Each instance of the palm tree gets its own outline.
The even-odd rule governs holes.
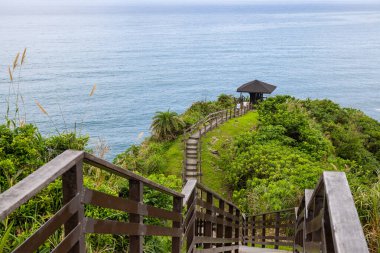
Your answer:
[[[168,111],[161,112],[163,111],[156,112],[155,117],[154,115],[153,120],[150,128],[152,131],[153,136],[161,140],[168,140],[172,139],[176,137],[176,134],[181,131],[185,124],[181,118],[180,118],[176,112],[173,112],[169,110]]]

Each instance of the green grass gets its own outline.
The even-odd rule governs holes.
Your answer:
[[[167,166],[166,173],[166,174],[175,175],[179,177],[183,176],[182,175],[182,169],[183,163],[182,165],[183,155],[183,148],[182,137],[179,137],[179,138],[173,141],[172,144],[165,153],[165,158]]]
[[[213,154],[211,151],[220,151],[225,148],[224,145],[232,140],[234,136],[236,136],[245,131],[254,130],[257,124],[258,118],[258,112],[250,112],[245,115],[228,121],[217,128],[207,133],[202,139],[202,183],[211,189],[215,191],[225,197],[229,197],[229,192],[227,187],[224,181],[224,176],[223,171],[220,170],[217,165],[218,155]]]

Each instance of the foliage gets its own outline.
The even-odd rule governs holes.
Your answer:
[[[222,157],[223,151],[232,141],[235,136],[239,135],[239,133],[249,131],[257,124],[258,116],[257,112],[248,112],[247,114],[228,121],[224,123],[217,128],[209,132],[204,136],[202,138],[201,146],[202,166],[202,183],[222,195],[228,197],[229,189],[225,182],[225,174],[223,170],[221,170],[224,162]]]
[[[169,110],[165,112],[156,112],[151,125],[151,129],[154,137],[159,140],[170,140],[175,138],[181,131],[185,125],[185,124],[181,118],[180,118],[176,112],[172,112]]]
[[[181,116],[186,125],[186,127],[188,127],[194,124],[203,118],[212,113],[222,110],[234,107],[236,103],[237,99],[233,96],[231,95],[221,94],[216,101],[199,101],[192,104]]]
[[[223,143],[224,148],[219,150],[219,156],[213,156],[214,161],[223,171],[233,194],[233,198],[246,212],[257,213],[282,209],[296,206],[305,188],[314,188],[323,170],[336,170],[346,172],[367,237],[368,241],[375,253],[378,248],[378,240],[380,233],[378,229],[379,215],[378,187],[380,162],[379,158],[380,142],[380,123],[370,118],[358,110],[343,108],[329,100],[301,100],[288,96],[277,96],[266,100],[258,105],[259,122],[256,130],[243,132],[236,136],[233,141],[228,140]]]

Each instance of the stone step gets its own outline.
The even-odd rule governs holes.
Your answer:
[[[191,145],[197,145],[198,144],[198,140],[196,139],[189,139],[185,142],[189,145],[193,144]]]
[[[196,177],[201,175],[201,173],[197,172],[186,172],[186,176]]]
[[[187,145],[186,150],[196,150],[199,148],[196,146],[188,146]]]
[[[187,158],[186,165],[190,165],[197,166],[198,163],[197,159],[192,159],[190,160],[192,161],[188,161],[191,159],[188,159]]]
[[[187,150],[186,149],[186,154],[197,154],[198,153],[197,150],[191,149]]]
[[[187,154],[186,157],[188,159],[197,159],[198,157],[198,155],[196,154]]]

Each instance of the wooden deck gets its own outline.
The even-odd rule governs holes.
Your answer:
[[[244,246],[240,246],[239,249],[239,253],[290,253],[291,251],[278,250],[265,248],[250,247]]]

